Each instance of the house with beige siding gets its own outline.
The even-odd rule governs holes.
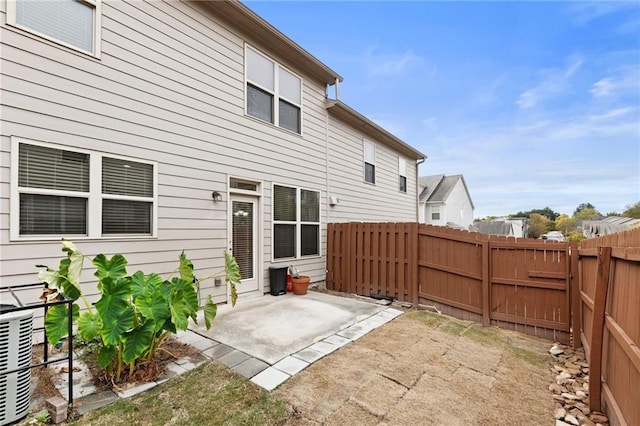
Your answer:
[[[129,261],[128,273],[138,270],[170,274],[182,249],[191,258],[200,277],[223,268],[223,250],[232,250],[241,268],[240,298],[260,296],[269,291],[269,267],[294,265],[319,284],[324,280],[326,227],[329,221],[417,221],[417,165],[425,156],[337,99],[329,99],[329,87],[338,85],[343,78],[238,1],[144,1],[58,0],[54,2],[0,1],[1,94],[0,117],[0,287],[37,282],[35,264],[58,265],[62,237],[71,239],[86,255],[123,253]],[[218,304],[228,301],[228,288],[212,280],[201,287],[201,298],[211,294]],[[91,268],[85,270],[82,280],[90,289],[94,282]]]

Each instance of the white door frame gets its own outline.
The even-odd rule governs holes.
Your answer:
[[[255,219],[254,241],[255,253],[254,251],[255,273],[255,278],[257,282],[256,290],[242,293],[242,282],[237,289],[239,299],[247,299],[264,295],[264,291],[263,232],[263,213],[262,198],[259,191],[255,192],[251,191],[229,188],[228,217],[227,236],[228,234],[227,248],[232,255],[233,221],[232,215],[233,211],[233,201],[250,201],[254,203],[255,209],[254,213]],[[228,284],[227,289],[227,303],[231,302],[230,286]]]

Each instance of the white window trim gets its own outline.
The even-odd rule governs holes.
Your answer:
[[[272,262],[278,262],[297,259],[307,259],[318,258],[322,256],[322,226],[321,191],[314,189],[273,182],[271,187],[272,209],[271,232],[271,254]],[[296,221],[276,221],[274,218],[275,203],[273,194],[275,186],[287,187],[296,189]],[[295,257],[281,258],[275,258],[274,237],[276,224],[283,224],[296,225],[296,250]],[[303,190],[318,193],[318,213],[319,221],[315,222],[301,221],[301,191]],[[318,255],[301,256],[301,245],[302,241],[301,234],[302,225],[318,225]]]
[[[441,207],[440,205],[433,205],[431,208],[431,220],[434,221],[440,221],[442,220],[442,216]],[[434,214],[438,214],[438,218],[436,219],[433,218]]]
[[[77,0],[94,8],[94,36],[93,51],[87,51],[71,44],[67,43],[49,35],[45,34],[26,26],[18,24],[16,21],[16,0],[7,0],[7,24],[24,31],[57,44],[84,54],[87,54],[100,59],[101,55],[101,26],[102,4],[102,0]]]
[[[297,136],[301,136],[304,134],[303,117],[303,105],[304,101],[303,84],[303,78],[292,70],[282,65],[260,50],[245,42],[244,57],[244,98],[244,102],[245,108],[244,113],[246,117],[257,120],[262,123],[266,123]],[[274,89],[271,90],[248,78],[248,63],[247,52],[249,49],[265,58],[274,64]],[[273,122],[267,121],[249,114],[248,111],[248,95],[247,84],[250,84],[274,96],[273,115]],[[300,102],[299,104],[279,94],[279,69],[282,68],[296,77],[300,80]],[[300,131],[299,133],[280,126],[279,121],[279,98],[296,107],[300,108]]]
[[[43,241],[58,240],[62,237],[68,237],[78,240],[98,239],[102,240],[113,239],[148,239],[157,238],[158,232],[158,166],[156,162],[118,155],[106,154],[79,148],[33,140],[20,137],[11,136],[11,168],[10,241]],[[19,188],[18,184],[19,174],[19,151],[18,147],[20,143],[76,152],[89,155],[89,178],[90,184],[88,193],[71,191],[31,188]],[[21,193],[82,197],[88,198],[87,213],[87,235],[19,235],[20,213],[19,197]],[[134,162],[153,165],[153,198],[106,194],[102,193],[102,157],[114,158]],[[152,218],[151,235],[139,234],[102,234],[102,199],[115,199],[152,202]]]
[[[363,139],[363,179],[364,183],[372,185],[376,185],[376,176],[375,172],[376,166],[377,151],[377,147],[375,143],[367,139]],[[367,181],[366,176],[366,167],[365,163],[373,165],[374,169],[374,181],[372,182]],[[373,162],[367,161],[367,146],[371,146],[373,149]]]

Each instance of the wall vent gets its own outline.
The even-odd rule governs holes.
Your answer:
[[[31,365],[32,348],[33,310],[22,311],[0,314],[0,373]],[[28,415],[31,395],[31,368],[21,371],[0,376],[0,425],[6,425],[15,422]],[[0,307],[15,307],[3,305]]]

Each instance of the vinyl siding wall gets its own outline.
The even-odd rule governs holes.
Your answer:
[[[473,222],[473,209],[466,191],[463,184],[462,180],[458,180],[447,199],[445,207],[446,212],[445,217],[446,222],[444,223],[451,222],[468,229]]]
[[[181,249],[193,260],[198,277],[217,271],[223,267],[222,251],[227,248],[228,176],[253,180],[262,184],[262,237],[264,291],[268,290],[268,268],[271,264],[271,192],[273,183],[319,190],[321,197],[321,256],[292,262],[316,281],[323,280],[325,267],[324,249],[326,232],[326,132],[325,87],[297,72],[303,79],[303,137],[244,115],[244,40],[233,31],[200,10],[198,3],[129,1],[125,2],[104,2],[102,9],[102,54],[99,60],[29,34],[6,24],[6,2],[0,2],[1,71],[0,190],[0,287],[37,282],[35,263],[56,266],[61,255],[59,241],[10,241],[9,225],[11,136],[100,152],[158,162],[159,221],[157,238],[75,240],[76,245],[87,255],[122,253],[129,259],[128,271],[157,272],[165,276],[174,269]],[[226,289],[209,282],[202,287],[201,297],[211,294],[218,303],[226,300]],[[88,263],[83,278],[90,289],[94,280]],[[210,193],[215,190],[223,194],[222,202],[213,203]],[[295,72],[295,64],[281,63]],[[254,45],[268,54],[266,46]]]
[[[328,207],[329,222],[370,221],[387,221],[392,222],[417,221],[416,169],[415,160],[407,158],[407,193],[399,192],[398,153],[386,145],[367,136],[353,127],[329,115],[329,147],[328,182],[327,197],[336,197],[340,200],[337,205]],[[364,138],[376,144],[375,185],[364,181]]]

